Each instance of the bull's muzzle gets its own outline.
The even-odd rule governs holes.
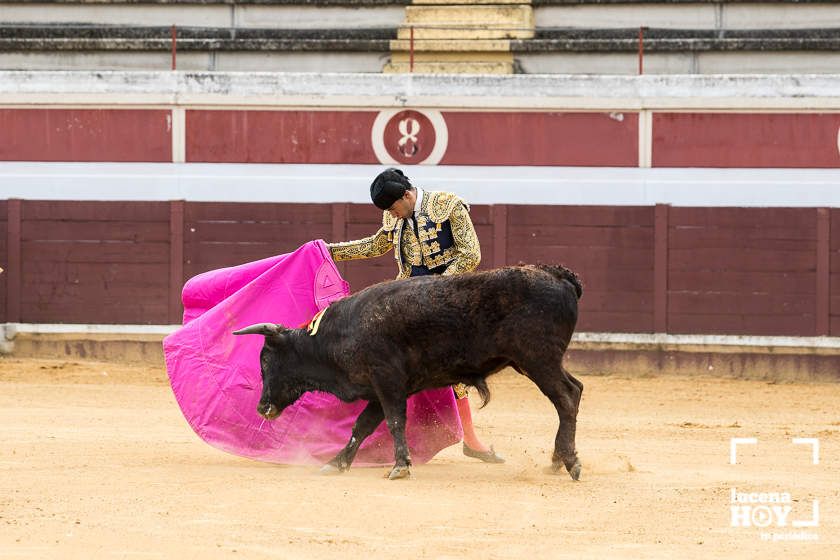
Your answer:
[[[271,403],[260,403],[257,408],[258,413],[263,417],[269,420],[276,418],[280,413],[279,409],[275,405]]]

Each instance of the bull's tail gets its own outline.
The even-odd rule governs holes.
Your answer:
[[[482,402],[480,408],[484,408],[489,402],[491,396],[489,388],[484,378],[477,378],[470,383],[476,388],[478,392]]]
[[[255,324],[233,332],[234,335],[259,334],[267,336],[276,335],[286,330],[282,325],[270,323],[261,323],[259,324]]]
[[[548,265],[538,264],[537,267],[545,272],[549,273],[560,281],[566,281],[572,285],[579,300],[581,298],[583,291],[582,284],[577,274],[561,265]]]

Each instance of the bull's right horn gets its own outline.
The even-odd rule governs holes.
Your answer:
[[[267,336],[272,335],[277,335],[286,330],[280,325],[269,323],[262,323],[260,324],[255,324],[233,332],[234,335],[259,334]]]

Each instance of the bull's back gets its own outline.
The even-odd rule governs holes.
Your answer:
[[[529,329],[556,330],[555,326],[573,330],[577,319],[577,290],[575,285],[558,275],[537,267],[508,267],[495,270],[449,277],[427,276],[383,283],[368,288],[345,301],[352,304],[348,309],[358,328],[370,336],[409,337],[416,345],[438,343],[442,337],[454,337],[462,343],[497,335],[499,331],[509,334],[511,330]]]

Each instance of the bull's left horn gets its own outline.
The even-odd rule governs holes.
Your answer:
[[[263,323],[259,324],[255,324],[233,332],[234,335],[259,334],[267,336],[280,334],[284,330],[280,325],[269,323]]]

